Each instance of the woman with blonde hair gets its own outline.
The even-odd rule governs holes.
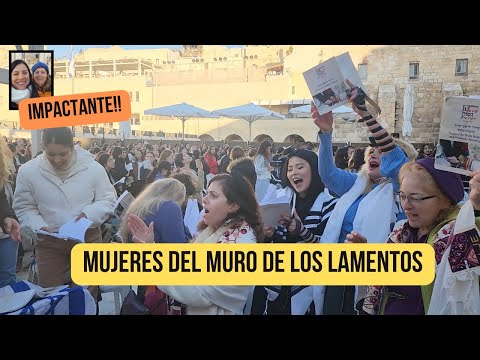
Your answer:
[[[328,190],[340,197],[329,219],[322,236],[321,243],[344,243],[348,234],[354,231],[366,236],[373,243],[383,243],[390,232],[393,225],[405,216],[400,206],[395,200],[395,193],[399,190],[398,174],[401,166],[409,160],[404,152],[395,142],[393,138],[388,132],[370,113],[365,105],[366,97],[362,89],[349,84],[352,88],[352,95],[350,99],[353,109],[361,118],[372,134],[371,142],[373,146],[365,152],[366,160],[359,173],[353,173],[337,168],[332,157],[333,112],[320,115],[315,105],[311,105],[312,118],[320,130],[319,137],[320,141],[318,159],[319,174]],[[367,287],[339,286],[326,286],[323,314],[356,314],[356,305],[361,301]]]
[[[132,238],[129,233],[128,224],[128,220],[131,216],[135,215],[140,222],[145,226],[149,225],[153,232],[153,241],[156,243],[187,243],[191,238],[190,232],[184,224],[183,215],[181,207],[185,201],[186,193],[186,188],[179,180],[172,178],[165,178],[154,182],[146,186],[140,195],[132,202],[123,216],[120,228],[120,232],[123,242],[132,242]],[[161,315],[163,314],[158,312],[160,308],[159,304],[161,296],[154,285],[149,286],[139,286],[137,293],[139,300],[154,314]],[[180,308],[181,304],[176,301],[175,306]]]
[[[181,206],[182,206],[185,200],[186,193],[185,186],[178,180],[171,178],[155,181],[147,186],[140,194],[130,205],[122,218],[120,228],[121,236],[124,242],[131,242],[128,229],[128,218],[130,214],[135,214],[140,218],[148,225],[153,222],[154,238],[154,242],[159,243],[183,243],[188,241],[191,236],[184,226]]]

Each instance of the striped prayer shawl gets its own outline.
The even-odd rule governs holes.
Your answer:
[[[284,243],[289,243],[293,242],[302,243],[319,243],[322,236],[328,220],[338,200],[338,198],[332,196],[326,188],[323,192],[318,195],[312,207],[305,218],[301,219],[304,226],[313,236],[306,237],[298,236],[294,238],[289,236],[287,240],[287,229],[281,225],[276,226],[274,234],[271,239],[266,239],[265,242]]]
[[[324,293],[325,286],[312,286],[297,285],[293,286],[265,286],[267,297],[265,304],[264,314],[275,314],[304,315],[308,312],[313,312],[318,315],[322,313]],[[296,237],[287,237],[287,229],[279,224],[276,228],[274,234],[268,241],[279,243],[293,242],[300,243],[319,243],[322,236],[328,220],[334,208],[338,198],[332,196],[326,188],[323,192],[319,194],[307,215],[302,221],[306,229]],[[279,300],[285,304],[279,306]],[[290,306],[285,305],[290,301]],[[302,235],[306,231],[306,236]]]

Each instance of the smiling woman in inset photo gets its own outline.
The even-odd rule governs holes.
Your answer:
[[[32,70],[34,86],[36,86],[38,93],[38,97],[45,97],[52,96],[52,80],[48,66],[48,65],[40,61],[32,66]]]
[[[38,97],[38,93],[33,81],[29,66],[23,60],[17,59],[10,64],[10,80],[11,90],[9,110],[18,110],[18,106],[21,100]]]

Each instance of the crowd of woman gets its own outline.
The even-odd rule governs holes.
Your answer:
[[[318,154],[309,147],[274,149],[269,141],[262,142],[257,149],[225,146],[219,148],[203,145],[153,145],[141,142],[124,147],[121,142],[100,145],[94,141],[88,150],[75,145],[69,128],[45,129],[42,135],[43,153],[18,167],[12,207],[15,213],[5,213],[4,232],[14,241],[18,241],[17,218],[21,226],[52,231],[69,219],[84,217],[93,221],[86,242],[103,242],[101,226],[113,216],[115,199],[126,190],[134,196],[134,200],[122,214],[118,226],[118,236],[123,242],[154,243],[339,243],[428,243],[434,248],[438,271],[446,256],[452,266],[450,283],[467,283],[470,290],[453,285],[454,299],[442,291],[440,278],[426,286],[311,286],[304,285],[218,286],[176,286],[154,285],[139,288],[138,293],[145,302],[151,292],[159,291],[167,296],[170,305],[182,308],[186,314],[320,315],[391,314],[401,315],[439,313],[476,313],[480,305],[478,282],[480,263],[477,228],[457,234],[455,224],[459,221],[460,205],[471,206],[473,215],[480,215],[480,174],[472,173],[468,195],[459,175],[437,169],[427,146],[420,155],[409,143],[393,138],[365,105],[365,95],[361,89],[353,88],[351,98],[352,108],[361,118],[359,126],[366,126],[371,134],[371,145],[364,148],[340,147],[332,157],[333,113],[320,114],[312,103],[312,119],[319,129]],[[59,243],[46,236],[39,236],[35,245],[40,285],[51,286],[65,282],[68,274],[68,256],[74,244]],[[281,215],[275,226],[264,226],[259,204],[266,195],[276,190],[289,195],[291,211]],[[4,165],[3,179],[7,183],[12,174]],[[193,226],[189,226],[192,216],[196,216]]]

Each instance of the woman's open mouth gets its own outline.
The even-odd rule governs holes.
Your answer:
[[[297,185],[303,182],[303,179],[298,177],[294,177],[292,180],[295,185]]]

